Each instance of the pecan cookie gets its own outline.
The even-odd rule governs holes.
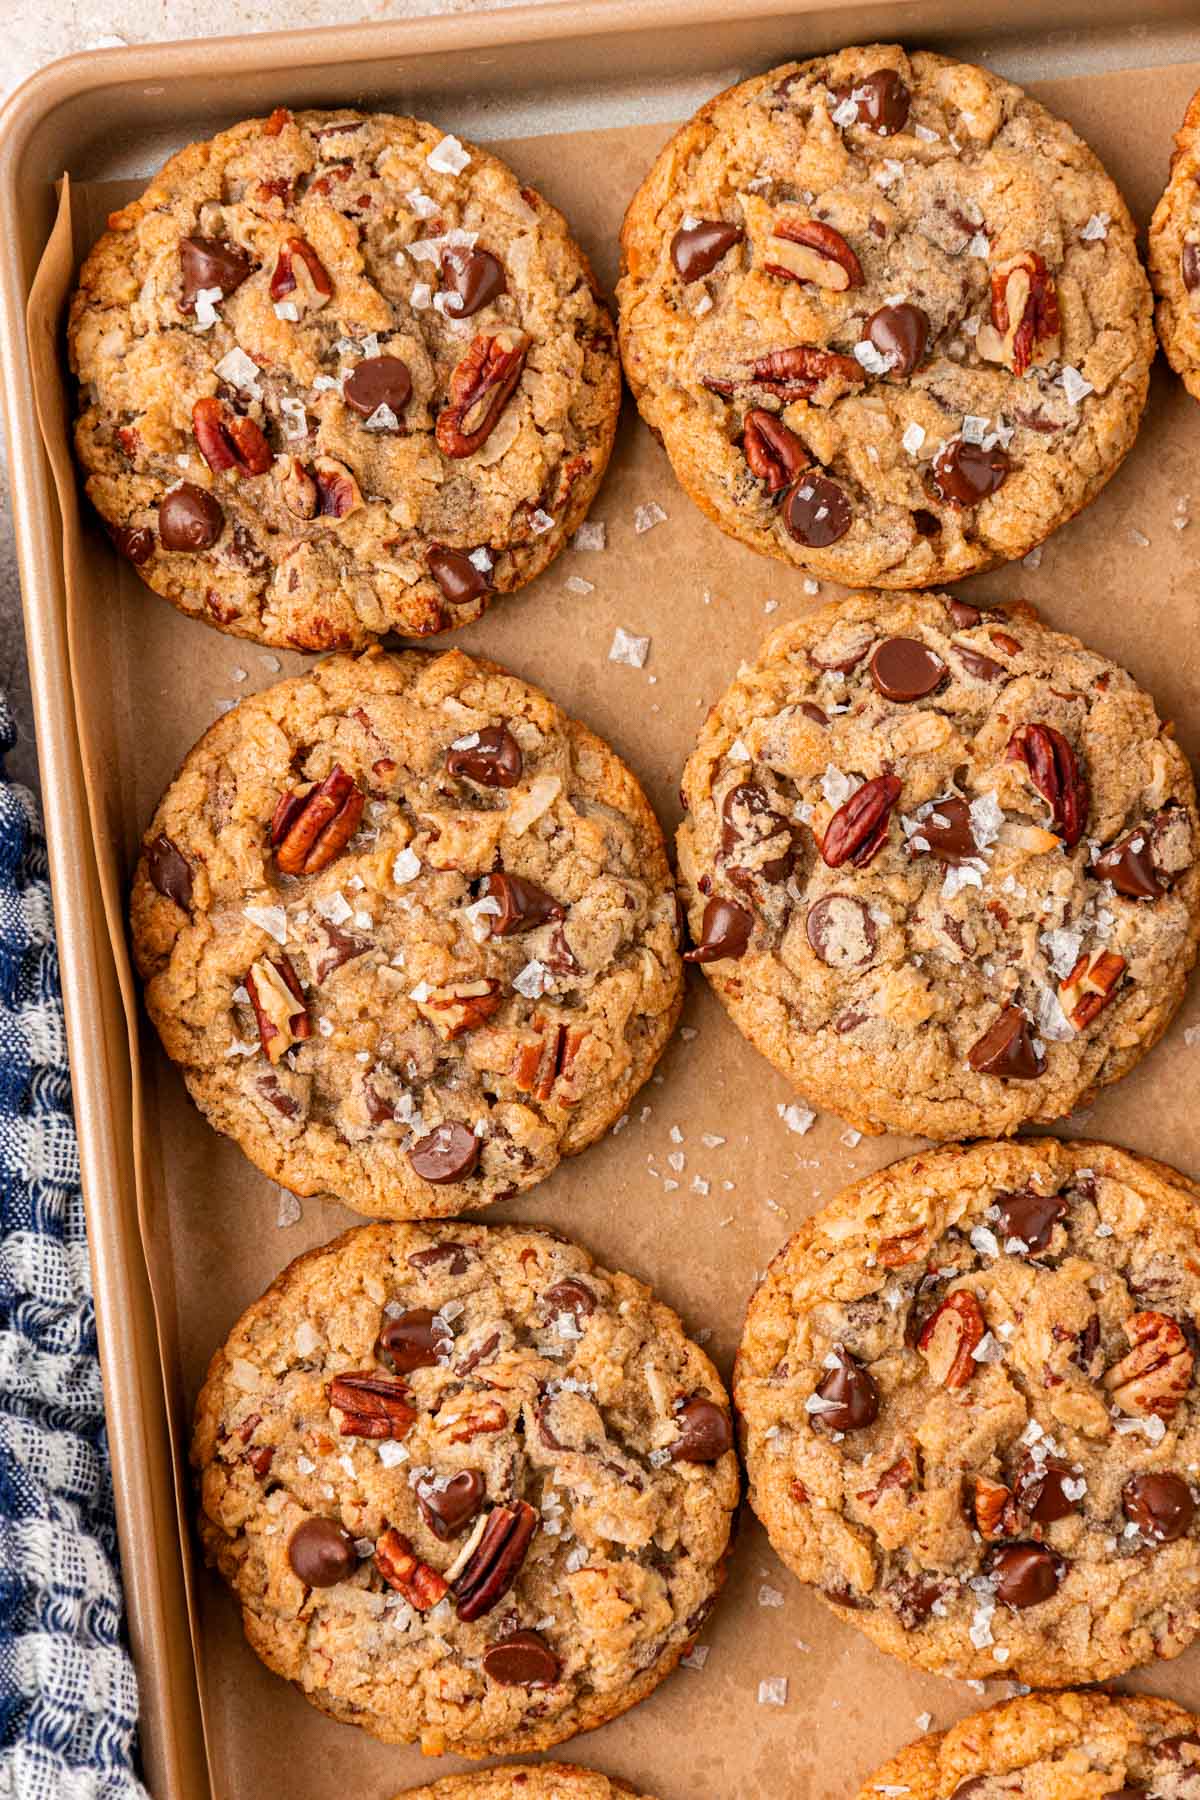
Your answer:
[[[1098,160],[1073,131],[1014,86],[983,69],[879,44],[776,68],[717,95],[666,146],[628,210],[622,237],[625,274],[618,288],[624,368],[644,417],[662,440],[683,488],[726,531],[751,547],[835,581],[907,588],[968,574],[1022,555],[1091,501],[1131,448],[1144,404],[1154,346],[1150,295],[1126,206]]]
[[[429,1785],[397,1795],[395,1800],[619,1800],[623,1796],[635,1796],[635,1790],[619,1779],[581,1768],[558,1763],[511,1765],[446,1777]]]
[[[190,753],[147,830],[131,896],[134,949],[152,1019],[201,1110],[267,1173],[298,1193],[330,1192],[362,1212],[403,1218],[460,1212],[529,1187],[606,1130],[649,1074],[677,1019],[682,989],[675,896],[660,831],[636,779],[605,744],[512,674],[459,653],[334,658],[246,700],[215,723]]]
[[[784,1562],[882,1649],[944,1675],[970,1679],[1004,1674],[1043,1687],[1111,1678],[1144,1661],[1177,1656],[1200,1630],[1200,1552],[1195,1483],[1200,1473],[1200,1399],[1193,1370],[1200,1306],[1196,1185],[1167,1168],[1105,1145],[1047,1139],[946,1148],[903,1160],[846,1189],[780,1251],[750,1304],[733,1387],[744,1422],[751,1501]]]
[[[775,631],[709,716],[684,774],[679,854],[699,961],[740,1030],[812,1100],[871,1132],[889,1128],[938,1139],[1003,1134],[1068,1113],[1089,1091],[1126,1073],[1161,1035],[1182,997],[1200,931],[1197,813],[1191,773],[1169,730],[1126,672],[1038,622],[1030,607],[990,614],[946,596],[859,594]]]
[[[876,1773],[860,1791],[859,1800],[878,1800],[879,1795],[903,1795],[912,1800],[1011,1800],[1011,1796],[1037,1796],[1037,1800],[1180,1800],[1191,1800],[1200,1790],[1200,1720],[1171,1701],[1144,1696],[1091,1692],[1028,1695],[966,1718],[947,1731],[930,1735],[909,1746]]]
[[[203,1547],[237,1594],[250,1647],[321,1709],[390,1742],[419,1742],[426,1753],[511,1754],[546,1748],[615,1716],[651,1692],[690,1646],[721,1585],[739,1484],[726,1396],[709,1358],[685,1337],[679,1319],[635,1279],[597,1267],[583,1250],[548,1233],[513,1226],[365,1225],[296,1260],[242,1318],[212,1362],[198,1405],[192,1460],[200,1478]]]
[[[521,587],[550,563],[589,508],[610,453],[621,387],[612,330],[588,265],[561,215],[491,154],[412,117],[278,110],[176,154],[141,198],[110,216],[110,229],[85,261],[71,311],[69,348],[82,393],[76,440],[90,498],[144,581],[184,611],[243,638],[307,650],[354,649],[389,631],[420,636],[474,620],[494,595]]]
[[[1148,264],[1157,299],[1156,320],[1158,335],[1168,361],[1192,395],[1200,400],[1200,186],[1200,91],[1191,100],[1175,142],[1168,183],[1152,217],[1148,237]]]

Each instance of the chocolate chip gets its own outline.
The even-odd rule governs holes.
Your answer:
[[[1023,1459],[1014,1479],[1013,1492],[1017,1504],[1032,1522],[1043,1527],[1071,1515],[1078,1509],[1078,1502],[1068,1497],[1064,1490],[1064,1483],[1078,1479],[1068,1465],[1053,1457],[1046,1457],[1040,1464],[1028,1455]]]
[[[1156,1756],[1165,1757],[1169,1760],[1184,1762],[1187,1766],[1200,1768],[1200,1735],[1192,1733],[1181,1733],[1160,1740],[1154,1748]],[[1197,1754],[1184,1756],[1184,1750],[1195,1750]]]
[[[448,1480],[436,1481],[427,1477],[416,1480],[415,1489],[418,1506],[427,1525],[441,1541],[450,1541],[478,1514],[486,1493],[486,1486],[482,1472],[466,1468]]]
[[[152,840],[147,849],[147,872],[150,880],[159,893],[186,912],[190,911],[193,883],[192,867],[171,839],[163,833]]]
[[[813,1421],[831,1430],[845,1433],[865,1428],[874,1423],[879,1411],[879,1393],[875,1382],[867,1369],[849,1352],[837,1344],[832,1352],[837,1364],[827,1372],[815,1391],[820,1399],[829,1403],[812,1414]]]
[[[949,797],[933,802],[933,812],[918,821],[918,831],[907,841],[910,854],[931,854],[949,866],[956,867],[968,860],[978,857],[979,851],[972,831],[969,802],[957,797]],[[928,844],[928,853],[919,848],[922,843]]]
[[[408,1310],[387,1322],[380,1332],[376,1345],[376,1353],[398,1374],[408,1373],[421,1368],[436,1366],[447,1361],[454,1344],[453,1333],[441,1316],[427,1307]]]
[[[452,1183],[469,1178],[478,1163],[479,1141],[470,1129],[458,1121],[440,1125],[412,1145],[408,1152],[410,1164],[419,1177],[435,1185]]]
[[[164,496],[158,508],[159,538],[165,550],[192,554],[208,549],[220,538],[225,522],[223,510],[217,501],[207,490],[188,482],[183,482]]]
[[[887,1591],[887,1597],[906,1631],[915,1629],[929,1617],[936,1601],[948,1593],[947,1584],[934,1577],[912,1575],[897,1579]]]
[[[352,1539],[333,1519],[317,1516],[303,1521],[290,1536],[287,1550],[288,1560],[298,1579],[308,1587],[323,1588],[334,1586],[352,1574],[357,1566],[357,1559]]]
[[[1181,261],[1181,275],[1184,285],[1188,292],[1194,292],[1200,285],[1200,242],[1187,242],[1182,246]]]
[[[380,406],[386,406],[399,417],[411,397],[412,383],[410,371],[401,358],[390,355],[381,355],[360,360],[341,386],[343,397],[348,407],[364,419],[371,417]]]
[[[898,73],[890,68],[872,72],[855,85],[851,93],[857,104],[858,121],[879,136],[892,136],[903,130],[909,115],[912,93]]]
[[[1192,1523],[1196,1508],[1190,1488],[1183,1478],[1171,1472],[1150,1472],[1135,1476],[1126,1483],[1122,1493],[1122,1506],[1127,1518],[1147,1537],[1159,1543],[1174,1541],[1186,1534]]]
[[[737,854],[752,850],[757,844],[782,834],[787,834],[788,847],[779,855],[745,867],[731,867],[732,878],[757,876],[772,885],[786,880],[791,870],[792,854],[789,821],[772,807],[768,794],[758,783],[745,782],[734,786],[726,795],[722,807],[721,853],[735,865]]]
[[[743,239],[744,231],[738,226],[722,221],[705,221],[690,227],[682,227],[673,235],[670,251],[672,262],[683,281],[689,283],[708,274],[732,247]]]
[[[595,1309],[595,1297],[589,1287],[581,1280],[575,1277],[568,1277],[548,1289],[542,1298],[552,1317],[564,1312],[572,1312],[578,1322],[590,1316]]]
[[[1164,891],[1154,864],[1152,834],[1146,827],[1140,827],[1100,854],[1093,867],[1097,876],[1110,882],[1122,895],[1137,899],[1158,899]]]
[[[1093,1312],[1084,1328],[1077,1335],[1077,1346],[1070,1359],[1084,1373],[1090,1376],[1092,1372],[1092,1365],[1099,1349],[1101,1336],[1099,1316]]]
[[[970,1067],[978,1073],[994,1075],[1003,1079],[1035,1079],[1045,1071],[1045,1057],[1035,1044],[1029,1020],[1019,1007],[1011,1005],[1006,1007],[970,1051],[967,1059]]]
[[[452,605],[465,605],[491,591],[491,585],[487,571],[479,568],[465,551],[442,546],[432,546],[427,554],[427,565],[430,573],[447,601]]]
[[[695,1397],[684,1404],[673,1416],[681,1434],[670,1447],[671,1460],[698,1463],[713,1463],[732,1448],[732,1430],[728,1414],[719,1406],[704,1397]]]
[[[849,529],[851,521],[851,507],[844,490],[827,477],[804,473],[790,491],[784,502],[784,521],[787,529],[796,541],[806,548],[823,549],[840,540]]]
[[[812,722],[827,729],[829,723],[828,716],[819,706],[814,703],[805,701],[800,704],[800,711]]]
[[[441,267],[443,290],[458,297],[462,304],[457,308],[447,308],[454,318],[470,317],[507,291],[504,267],[492,253],[480,248],[469,249],[461,246],[445,249],[442,254]]]
[[[880,354],[892,358],[892,373],[902,376],[910,374],[924,360],[929,336],[929,318],[922,309],[908,302],[881,307],[866,322],[866,337]]]
[[[153,552],[155,544],[155,533],[148,527],[119,526],[110,528],[110,536],[115,548],[135,566],[140,566],[146,562]]]
[[[997,1234],[1003,1243],[1010,1238],[1022,1240],[1030,1251],[1044,1250],[1050,1243],[1054,1226],[1066,1216],[1069,1210],[1069,1201],[1063,1192],[1043,1196],[1029,1189],[999,1195],[996,1201],[999,1217]]]
[[[823,896],[809,909],[806,920],[806,934],[814,953],[822,963],[839,970],[861,967],[872,960],[877,946],[878,932],[868,907],[854,896],[835,892]]]
[[[946,608],[953,625],[959,629],[967,629],[980,625],[983,615],[979,609],[952,596],[946,602]]]
[[[494,871],[485,876],[481,885],[481,897],[499,901],[502,911],[487,918],[492,936],[507,936],[565,917],[565,909],[537,884],[528,879],[512,875],[504,871]]]
[[[254,260],[248,252],[227,240],[209,237],[194,236],[181,239],[179,246],[182,292],[179,304],[182,312],[194,312],[196,295],[200,290],[218,288],[224,297],[236,290],[255,268]]]
[[[905,637],[890,637],[882,641],[876,648],[870,660],[869,669],[874,686],[883,697],[898,703],[906,703],[922,698],[931,693],[941,684],[947,674],[946,665],[926,645],[916,639]]]
[[[1127,1785],[1118,1790],[1110,1790],[1103,1796],[1103,1800],[1150,1800],[1149,1790],[1140,1785]]]
[[[1007,674],[1006,668],[996,660],[970,647],[955,644],[954,648],[961,664],[967,673],[980,680],[991,681],[999,679]]]
[[[934,458],[931,468],[931,480],[935,491],[943,501],[960,507],[973,507],[1000,488],[1010,471],[1010,460],[1004,449],[997,444],[990,449],[955,437]]]
[[[942,528],[941,522],[937,515],[923,508],[917,508],[911,515],[914,529],[919,537],[930,538],[940,535]]]
[[[552,1686],[559,1678],[560,1664],[543,1637],[533,1630],[518,1631],[490,1646],[483,1654],[482,1661],[485,1674],[497,1684],[536,1688]]]
[[[700,943],[684,955],[684,962],[705,963],[723,959],[737,959],[745,954],[754,921],[750,912],[733,901],[715,896],[706,905],[703,916]]]
[[[1020,1543],[994,1550],[988,1559],[987,1572],[995,1583],[996,1598],[1012,1610],[1022,1610],[1043,1603],[1056,1593],[1065,1572],[1065,1566],[1061,1558],[1045,1547],[1028,1543]]]
[[[412,1254],[407,1259],[409,1266],[421,1270],[436,1267],[445,1267],[445,1272],[452,1276],[463,1275],[474,1258],[474,1252],[467,1247],[452,1243],[442,1242]]]
[[[445,767],[448,773],[455,776],[463,776],[481,785],[509,789],[519,783],[523,770],[523,757],[517,741],[504,725],[488,726],[476,734],[474,743],[461,741],[447,752]]]

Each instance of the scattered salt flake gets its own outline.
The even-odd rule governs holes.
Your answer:
[[[976,232],[970,240],[967,246],[967,253],[973,257],[987,260],[990,254],[990,242],[986,234],[982,232]],[[976,321],[976,331],[979,325]]]
[[[547,966],[532,958],[513,979],[513,987],[525,997],[532,1000],[540,997],[553,985],[553,976]]]
[[[278,657],[270,653],[265,653],[260,655],[260,663],[271,672],[276,673],[281,671],[282,665]]]
[[[295,301],[287,300],[281,300],[274,303],[274,313],[277,318],[286,322],[298,323],[300,318],[299,308]]]
[[[970,1241],[972,1246],[977,1252],[994,1258],[1000,1256],[1000,1248],[995,1234],[985,1226],[975,1226],[970,1233]]]
[[[214,371],[219,378],[229,383],[240,390],[253,390],[256,385],[256,378],[260,372],[259,367],[248,354],[239,347],[235,346],[215,365]]]
[[[289,1228],[300,1221],[302,1212],[300,1201],[293,1193],[281,1188],[278,1195],[276,1226],[280,1229]]]
[[[891,354],[882,353],[869,339],[862,339],[853,346],[853,355],[866,372],[872,375],[879,376],[887,374],[895,364],[896,358]]]
[[[649,636],[643,637],[633,634],[618,626],[615,630],[608,657],[610,661],[639,669],[644,666],[649,652],[651,641]]]
[[[399,420],[394,410],[387,404],[381,402],[363,422],[363,429],[374,431],[396,431],[399,427]]]
[[[199,289],[195,295],[194,317],[198,329],[207,330],[217,322],[220,316],[217,307],[223,297],[223,290],[219,287]]]
[[[421,867],[420,859],[411,847],[406,846],[398,852],[393,861],[392,870],[392,881],[398,885],[407,885],[419,875]],[[500,911],[498,904],[495,910]]]
[[[807,1133],[815,1122],[817,1116],[815,1112],[799,1102],[779,1103],[777,1107],[778,1116],[782,1119],[788,1130],[799,1135]]]
[[[1132,542],[1140,547],[1149,547],[1151,540],[1146,534],[1136,528],[1131,528],[1129,535]]]
[[[829,806],[836,810],[842,806],[857,789],[860,783],[858,778],[847,774],[828,762],[820,783],[823,797]]]
[[[322,1344],[322,1337],[309,1320],[302,1320],[295,1330],[293,1341],[296,1354],[303,1359],[309,1356]]]
[[[710,1653],[710,1646],[698,1644],[680,1658],[680,1666],[697,1672],[703,1670]]]
[[[1079,235],[1082,241],[1090,242],[1104,240],[1107,236],[1108,228],[1111,223],[1110,215],[1106,212],[1092,214],[1080,231]]]
[[[308,1475],[314,1473],[316,1468],[315,1462],[305,1454],[298,1454],[295,1463],[297,1472],[303,1475]]]
[[[593,592],[595,588],[595,584],[578,575],[573,574],[565,580],[564,587],[567,592],[581,596],[585,596]]]
[[[638,506],[634,514],[634,529],[636,534],[643,534],[668,519],[666,513],[657,502],[651,501]]]
[[[701,1137],[701,1142],[705,1148],[714,1149],[723,1146],[726,1141],[725,1137],[710,1133],[704,1133]]]
[[[761,1680],[758,1685],[757,1696],[759,1705],[772,1705],[782,1707],[786,1705],[788,1693],[788,1679],[783,1676],[770,1676]]]
[[[902,178],[904,171],[902,163],[895,159],[885,158],[872,178],[881,189],[886,189]]]
[[[224,1054],[230,1059],[240,1056],[251,1056],[257,1054],[261,1047],[259,1040],[242,1040],[233,1038]]]
[[[1093,385],[1074,366],[1064,364],[1059,377],[1059,382],[1063,389],[1069,405],[1076,407],[1081,400],[1094,391]]]
[[[686,1165],[686,1157],[682,1151],[673,1151],[666,1156],[668,1164],[676,1174],[682,1173]]]
[[[424,281],[418,281],[413,284],[410,294],[410,303],[414,310],[426,310],[431,306],[433,299],[433,290],[430,284]]]
[[[684,1141],[684,1134],[679,1126],[676,1124],[671,1126],[668,1134],[672,1142],[676,1144],[682,1144]]]
[[[1003,1646],[995,1646],[992,1653],[994,1661],[999,1664],[1003,1664],[1007,1662],[1010,1652],[1008,1648]]]
[[[404,1444],[391,1440],[381,1440],[376,1446],[379,1459],[385,1467],[391,1468],[409,1460],[409,1453]]]
[[[901,440],[902,446],[909,455],[916,455],[920,450],[925,442],[926,434],[924,428],[917,422],[913,421],[906,427]]]
[[[811,596],[819,595],[821,590],[819,581],[810,577],[805,579],[803,585],[805,593]]]
[[[848,1128],[841,1136],[839,1141],[847,1148],[856,1148],[861,1141],[862,1133],[854,1128]]]
[[[926,1732],[930,1729],[932,1722],[932,1715],[929,1711],[919,1714],[914,1721],[918,1729],[922,1732]]]
[[[732,763],[739,764],[746,764],[752,760],[750,752],[741,739],[735,739],[727,754],[727,760]]]
[[[1106,1223],[1100,1223],[1095,1228],[1095,1235],[1103,1238],[1112,1236],[1114,1232],[1114,1228],[1110,1225]]]
[[[352,1456],[348,1452],[340,1455],[337,1459],[340,1466],[348,1477],[353,1479],[355,1475],[355,1469]]]
[[[531,530],[537,535],[543,535],[554,527],[554,518],[540,508],[536,508],[530,516],[529,522]]]
[[[1021,559],[1023,566],[1031,570],[1035,570],[1039,568],[1043,559],[1044,549],[1042,545],[1036,546]]]
[[[986,416],[976,415],[964,415],[960,432],[961,440],[965,443],[981,446],[987,434],[988,420]]]
[[[574,532],[570,541],[571,547],[579,551],[596,552],[603,551],[606,546],[606,524],[599,521],[585,521]]]
[[[283,906],[255,906],[247,905],[242,909],[244,917],[251,923],[263,930],[281,946],[286,945],[288,938],[287,917]]]
[[[313,901],[314,910],[327,922],[334,925],[345,924],[352,916],[352,910],[340,889],[335,889],[328,895]]]
[[[913,126],[914,133],[920,141],[931,143],[940,141],[940,134],[928,127],[918,123]]]
[[[763,1607],[772,1608],[782,1608],[785,1603],[785,1594],[780,1590],[764,1583],[760,1588],[758,1594],[758,1604]]]
[[[830,116],[833,123],[842,128],[851,126],[858,122],[859,116],[858,104],[852,94],[844,97],[831,112]]]
[[[472,160],[456,135],[448,134],[429,152],[426,158],[427,165],[436,172],[456,176],[462,173]]]

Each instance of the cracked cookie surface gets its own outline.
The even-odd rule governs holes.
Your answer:
[[[331,1192],[361,1212],[403,1218],[460,1212],[529,1187],[609,1127],[649,1075],[677,1020],[682,990],[675,894],[660,830],[636,778],[603,742],[514,675],[462,652],[334,657],[243,702],[216,722],[189,754],[148,828],[132,891],[132,939],[151,1017],[201,1111],[265,1172],[300,1194]]]
[[[1200,1789],[1200,1720],[1171,1701],[1140,1695],[1109,1695],[1097,1692],[1027,1695],[964,1719],[947,1731],[933,1734],[907,1747],[874,1774],[860,1791],[859,1800],[876,1800],[881,1794],[904,1795],[915,1800],[1001,1800],[1017,1794],[1041,1800],[1190,1800]]]
[[[426,1753],[510,1754],[548,1747],[618,1714],[653,1690],[690,1646],[720,1587],[739,1484],[726,1396],[712,1365],[671,1312],[630,1276],[599,1269],[583,1250],[547,1233],[515,1227],[371,1224],[299,1258],[242,1318],[212,1362],[198,1405],[192,1460],[200,1478],[202,1542],[239,1599],[250,1646],[319,1708],[391,1742],[419,1741]]]
[[[395,1800],[619,1800],[623,1796],[635,1796],[635,1790],[619,1779],[574,1766],[553,1763],[509,1766],[447,1777],[430,1785],[395,1796]]]
[[[885,1651],[945,1675],[976,1680],[1000,1674],[1043,1687],[1109,1679],[1140,1663],[1180,1655],[1200,1629],[1200,1551],[1196,1523],[1200,1409],[1193,1364],[1200,1318],[1196,1186],[1174,1171],[1106,1145],[1045,1140],[941,1149],[903,1160],[846,1189],[779,1252],[751,1303],[735,1370],[734,1397],[744,1421],[751,1502],[786,1565]]]
[[[1200,92],[1191,100],[1175,142],[1168,183],[1151,219],[1148,236],[1148,265],[1157,300],[1156,328],[1166,358],[1194,398],[1200,399],[1200,169]]]
[[[69,348],[82,393],[75,440],[90,499],[145,582],[184,611],[237,636],[303,650],[354,649],[389,631],[416,636],[462,625],[543,570],[583,518],[607,464],[620,404],[620,379],[612,327],[585,259],[560,214],[495,157],[422,121],[390,115],[280,111],[189,147],[171,159],[142,197],[111,216],[110,228],[85,261],[70,315]]]
[[[1183,996],[1200,929],[1197,817],[1191,772],[1172,736],[1128,674],[1070,637],[1045,628],[1027,606],[990,614],[946,596],[860,594],[776,630],[712,711],[684,773],[679,860],[699,960],[738,1027],[807,1097],[866,1131],[892,1129],[940,1139],[1011,1133],[1030,1121],[1063,1117],[1096,1087],[1122,1076],[1161,1035]]]
[[[719,94],[669,141],[626,214],[619,300],[623,366],[640,408],[692,499],[732,537],[826,579],[904,588],[957,577],[1021,556],[1091,501],[1134,443],[1154,348],[1150,295],[1128,212],[1110,177],[1073,131],[1013,85],[980,68],[879,44],[774,69]]]

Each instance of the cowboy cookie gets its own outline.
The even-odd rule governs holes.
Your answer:
[[[1157,298],[1156,325],[1165,356],[1193,396],[1200,399],[1200,186],[1200,92],[1193,97],[1175,141],[1168,184],[1152,216],[1148,239],[1148,267]]]

